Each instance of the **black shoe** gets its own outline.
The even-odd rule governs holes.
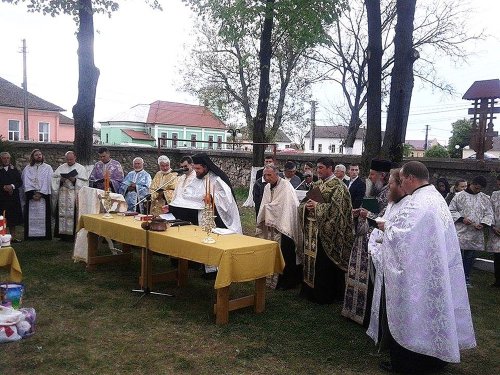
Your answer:
[[[395,372],[390,361],[384,361],[379,363],[379,368],[384,371],[387,372],[393,373]]]
[[[11,241],[11,243],[21,243],[22,241],[18,239],[12,238]]]
[[[217,276],[217,272],[208,272],[210,273],[206,273],[202,274],[202,278],[206,280],[215,280]]]

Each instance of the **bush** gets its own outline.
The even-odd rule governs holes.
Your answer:
[[[425,157],[434,158],[449,158],[450,156],[448,150],[444,147],[440,145],[434,145],[426,151],[424,155]]]

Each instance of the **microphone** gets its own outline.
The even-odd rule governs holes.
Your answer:
[[[177,169],[173,169],[170,171],[175,172],[181,174],[187,172],[189,169],[186,167],[182,167]]]

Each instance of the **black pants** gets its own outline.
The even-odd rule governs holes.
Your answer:
[[[500,286],[500,253],[495,253],[493,254],[494,260],[494,269],[495,281],[494,285],[496,286]]]
[[[308,285],[302,282],[301,296],[319,304],[330,304],[334,302],[343,301],[345,289],[345,272],[335,265],[330,259],[325,252],[320,241],[318,241],[315,269],[314,288],[312,288]]]
[[[386,340],[389,347],[392,368],[396,372],[410,374],[421,374],[430,373],[441,370],[448,363],[435,357],[418,353],[411,351],[401,346],[393,337],[388,326],[386,304],[385,291],[383,288],[382,292],[381,309],[383,316],[381,316],[381,327],[383,332],[382,337]]]
[[[296,251],[295,242],[289,237],[282,234],[281,237],[281,241],[280,245],[282,254],[285,262],[285,266],[282,274],[279,275],[277,284],[276,289],[292,289],[296,287],[300,283],[301,279],[300,267],[296,263]]]

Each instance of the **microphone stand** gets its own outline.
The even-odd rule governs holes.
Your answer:
[[[136,206],[143,202],[147,200],[151,200],[151,194],[154,193],[158,192],[160,190],[178,177],[179,176],[176,176],[171,178],[166,182],[164,183],[156,189],[154,190],[144,198],[137,202],[135,205]]]
[[[152,279],[152,255],[149,249],[150,222],[145,222],[148,224],[143,227],[146,233],[145,242],[145,246],[142,250],[141,272],[142,276],[142,282],[141,289],[133,289],[132,292],[137,292],[142,294],[137,301],[132,305],[135,306],[142,300],[142,298],[150,294],[163,296],[168,297],[175,297],[171,294],[151,291],[150,286]],[[145,198],[145,200],[150,199],[152,198],[150,196]]]

